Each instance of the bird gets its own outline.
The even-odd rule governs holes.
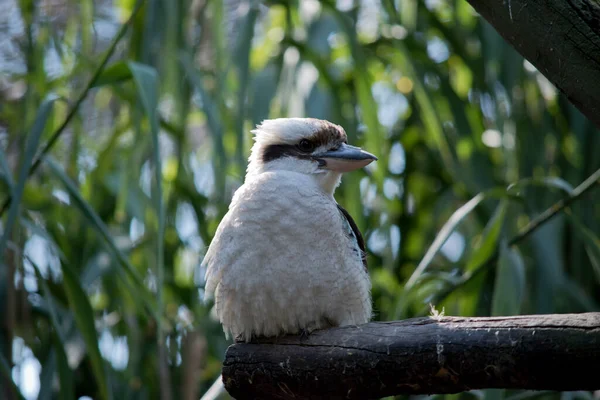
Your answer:
[[[248,342],[257,337],[271,337],[288,334],[309,334],[315,330],[366,323],[372,318],[371,284],[367,267],[365,243],[357,225],[348,212],[335,201],[334,192],[340,183],[342,174],[364,167],[377,159],[373,154],[348,144],[346,132],[342,127],[325,120],[309,118],[276,118],[262,121],[253,131],[254,139],[243,184],[235,191],[227,212],[220,222],[201,264],[205,272],[205,300],[214,300],[215,311],[227,338],[232,337],[237,341]]]

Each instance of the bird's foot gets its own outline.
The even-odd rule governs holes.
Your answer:
[[[299,335],[301,340],[307,340],[310,335],[312,331],[311,329],[307,328],[302,328],[301,330],[300,328],[300,333]]]
[[[257,334],[252,333],[249,338],[242,334],[237,335],[234,340],[236,344],[237,343],[248,343],[256,341],[260,336],[255,335]]]
[[[240,334],[236,336],[234,340],[236,344],[237,343],[242,343],[246,341],[244,338],[243,334]]]

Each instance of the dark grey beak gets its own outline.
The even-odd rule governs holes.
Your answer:
[[[321,168],[323,168],[338,172],[349,172],[363,167],[378,159],[372,154],[361,149],[361,148],[345,144],[342,144],[339,148],[312,156],[321,163]]]

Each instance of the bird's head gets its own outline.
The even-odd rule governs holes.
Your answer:
[[[247,172],[247,178],[267,171],[283,170],[296,172],[312,176],[325,191],[332,194],[339,183],[342,173],[352,171],[368,165],[377,158],[373,155],[356,147],[347,144],[347,136],[343,128],[327,121],[309,118],[282,118],[263,121],[253,132],[255,136],[255,141],[249,161]]]

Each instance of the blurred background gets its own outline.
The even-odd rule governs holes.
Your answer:
[[[367,241],[376,320],[395,320],[445,311],[446,315],[474,316],[600,311],[600,193],[587,191],[552,219],[539,216],[600,168],[600,133],[529,63],[519,56],[464,0],[217,1],[206,0],[0,0],[0,204],[4,204],[0,224],[0,399],[56,399],[198,399],[218,377],[227,342],[203,293],[202,257],[237,187],[241,186],[252,140],[250,130],[263,119],[288,116],[324,118],[344,126],[350,142],[378,155],[379,161],[363,171],[347,174],[335,197],[354,216]],[[490,390],[443,397],[478,398],[593,398],[592,393],[536,393]]]

